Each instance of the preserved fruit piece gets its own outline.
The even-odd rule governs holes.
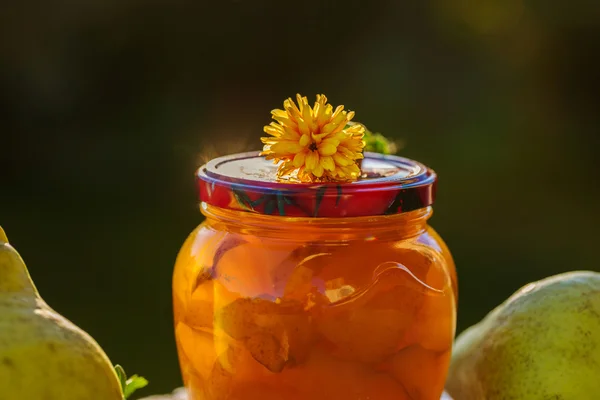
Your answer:
[[[429,350],[438,351],[444,351],[451,348],[454,338],[456,323],[455,301],[452,290],[448,288],[443,296],[427,296],[421,308],[415,318],[413,331],[409,334],[414,343],[418,343],[423,347]]]
[[[176,343],[177,352],[179,360],[180,369],[182,374],[183,382],[185,386],[188,386],[188,382],[193,374],[193,367],[191,361],[187,357],[182,348],[182,342],[179,338],[177,331],[179,327],[179,323],[176,328],[175,333],[177,338]]]
[[[432,287],[443,288],[440,294],[425,296],[422,304],[416,315],[413,326],[407,335],[407,343],[412,344],[418,344],[426,349],[439,352],[446,351],[451,348],[454,337],[456,325],[456,302],[452,285],[451,279],[448,275],[443,267],[443,263],[439,262],[428,273],[426,279],[427,284]]]
[[[355,289],[346,297],[328,307],[324,307],[320,315],[316,317],[319,332],[333,345],[335,355],[341,358],[369,363],[377,363],[401,349],[404,343],[403,339],[413,323],[415,317],[427,296],[439,296],[440,292],[424,282],[430,267],[430,261],[420,253],[406,249],[387,251],[383,245],[372,246],[372,252],[366,252],[364,270],[373,272],[371,283],[363,289]],[[389,261],[375,264],[384,258],[402,260],[403,264]],[[366,256],[372,259],[370,263],[366,260]],[[360,260],[361,256],[355,255]]]
[[[370,366],[361,363],[341,360],[328,354],[327,347],[317,346],[309,354],[305,364],[285,371],[282,375],[285,375],[285,383],[290,383],[303,394],[303,399],[320,400],[370,399],[377,400],[411,400],[408,396],[404,395],[404,389],[394,378],[387,373],[373,370]],[[282,398],[286,397],[282,390]]]
[[[454,261],[448,247],[436,231],[432,227],[428,226],[425,232],[419,235],[416,242],[423,245],[428,249],[439,254],[445,264],[445,270],[448,274],[450,278],[452,290],[454,294],[456,304],[458,300],[458,285],[456,269]]]
[[[225,252],[244,242],[238,235],[234,235],[226,232],[209,229],[202,229],[198,227],[189,237],[180,251],[174,274],[173,289],[174,315],[176,321],[184,319],[190,326],[212,327],[212,295],[208,286],[197,290],[204,283],[212,279],[213,266]]]
[[[298,261],[293,263],[291,269],[288,267],[284,273],[279,273],[278,280],[283,288],[282,299],[289,301],[295,301],[300,303],[306,308],[313,306],[313,302],[318,298],[322,300],[325,289],[325,285],[319,275],[327,263],[330,255],[325,249],[311,246],[304,246],[293,253],[288,262]],[[323,304],[323,300],[318,303]]]
[[[193,329],[183,323],[179,323],[176,328],[176,335],[178,339],[179,347],[189,365],[186,363],[185,367],[203,380],[209,379],[213,366],[217,359],[217,355],[212,331],[208,331]]]
[[[288,346],[281,342],[273,335],[266,332],[260,332],[252,335],[244,340],[245,347],[251,354],[253,358],[269,370],[269,371],[277,373],[282,371],[289,358]]]
[[[244,244],[229,250],[221,256],[219,261],[216,265],[214,274],[216,279],[230,291],[238,294],[243,297],[262,296],[273,296],[273,283],[270,274],[271,264],[275,255],[270,253],[264,249],[258,248],[251,244]]]
[[[209,395],[211,399],[227,399],[238,398],[241,392],[239,388],[252,384],[261,385],[268,382],[271,377],[278,375],[269,371],[256,361],[246,348],[235,341],[230,340],[227,344],[227,347],[215,362],[205,386],[205,390]]]
[[[411,400],[439,400],[440,395],[443,391],[445,380],[445,376],[450,360],[450,351],[440,353],[427,350],[417,345],[413,345],[403,350],[394,356],[391,361],[391,373],[403,386]],[[436,376],[436,380],[431,378]]]
[[[308,315],[296,304],[278,304],[261,299],[239,298],[222,309],[217,316],[218,326],[231,337],[243,343],[255,360],[272,372],[281,372],[286,364],[293,364],[303,359],[310,347],[313,336]]]
[[[227,400],[306,400],[307,398],[300,394],[298,390],[288,385],[279,384],[273,385],[267,383],[257,382],[250,382],[237,385],[232,389]]]
[[[214,285],[213,281],[206,281],[196,287],[189,301],[189,304],[182,319],[188,326],[195,328],[206,328],[211,329],[213,325],[214,311]]]
[[[319,322],[319,331],[331,344],[334,349],[333,354],[341,359],[371,363],[376,363],[381,361],[386,357],[396,352],[401,342],[407,328],[410,324],[410,316],[406,313],[393,310],[371,310],[365,308],[352,312],[341,313],[336,317],[328,317]]]

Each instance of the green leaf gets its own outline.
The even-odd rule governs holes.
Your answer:
[[[117,365],[114,367],[120,383],[122,391],[125,392],[127,377],[126,379],[126,374],[124,370],[121,366],[117,364]]]
[[[380,133],[376,132],[372,132],[365,127],[365,131],[364,140],[366,145],[363,151],[366,151],[384,154],[394,154],[398,151],[398,147],[396,143],[388,139]]]
[[[148,385],[148,381],[144,378],[137,375],[133,375],[127,380],[126,385],[124,392],[124,396],[126,400],[129,396],[130,396],[136,391],[145,387]]]
[[[139,389],[146,387],[148,385],[148,381],[144,378],[137,375],[134,375],[127,379],[126,374],[123,368],[119,365],[115,365],[115,371],[119,380],[122,389],[123,395],[123,399],[126,399]]]

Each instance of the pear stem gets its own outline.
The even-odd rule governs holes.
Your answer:
[[[1,225],[0,227],[0,244],[8,243],[8,239],[6,235],[4,230],[3,229]]]
[[[24,262],[18,252],[8,243],[8,238],[0,225],[0,300],[2,300],[2,295],[18,293],[21,294],[28,294],[37,296],[37,291]]]

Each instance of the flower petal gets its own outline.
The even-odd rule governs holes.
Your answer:
[[[271,151],[280,155],[281,156],[286,155],[290,155],[295,154],[305,149],[299,144],[295,142],[289,141],[279,141],[271,146]]]
[[[343,122],[347,122],[347,113],[343,110],[343,106],[339,106],[334,114],[331,119],[331,122],[337,125],[338,125]],[[342,107],[342,111],[338,112]]]
[[[330,156],[336,153],[338,148],[334,145],[330,143],[325,143],[327,144],[323,144],[319,145],[318,150],[320,155],[325,156]]]
[[[323,166],[320,164],[318,164],[312,171],[315,176],[320,178],[321,177],[323,176],[324,170]]]
[[[302,167],[300,166],[304,165],[307,153],[306,151],[301,151],[296,154],[293,160],[293,165],[297,168]]]
[[[284,132],[283,128],[279,125],[275,125],[271,124],[272,125],[265,126],[263,129],[264,132],[270,135],[275,136],[279,136],[283,134]]]
[[[289,174],[291,172],[296,169],[296,168],[291,161],[285,161],[279,166],[278,171],[278,173],[282,176]]]
[[[305,168],[310,171],[314,170],[314,169],[319,163],[319,156],[318,152],[311,151],[306,155],[305,162]]]
[[[338,150],[338,152],[344,155],[348,158],[350,159],[354,159],[357,153],[352,151],[345,147],[341,146],[339,146],[337,150]]]
[[[277,142],[277,140],[275,138],[271,137],[261,137],[260,140],[265,144],[273,144]]]
[[[291,140],[298,141],[300,138],[300,134],[295,130],[288,127],[284,127],[284,132],[281,137],[282,139],[287,140]]]
[[[287,112],[296,123],[301,116],[301,115],[300,111],[296,105],[292,100],[293,99],[289,98],[283,102],[284,106],[284,107]]]
[[[364,134],[364,130],[365,130],[364,126],[360,124],[354,124],[356,125],[352,125],[345,129],[345,130],[347,133],[356,134]]]
[[[331,116],[331,120],[337,119],[339,115],[343,113],[344,106],[342,105],[338,105],[335,110],[332,114]]]
[[[310,125],[312,123],[313,115],[311,107],[307,103],[303,105],[302,111],[302,115],[305,122]]]
[[[360,170],[357,164],[356,163],[352,163],[351,165],[345,168],[345,172],[348,177],[353,179],[359,177],[360,175]]]
[[[307,97],[305,95],[304,97],[299,94],[296,94],[296,100],[298,104],[298,108],[301,114],[303,114],[304,107],[307,105],[308,105]]]
[[[326,104],[322,112],[319,116],[317,122],[318,125],[321,126],[325,125],[330,120],[333,110],[333,108],[331,104]]]
[[[352,160],[351,160],[339,153],[335,153],[332,157],[336,165],[341,166],[341,167],[346,166],[352,164]]]
[[[329,133],[323,133],[315,134],[317,133],[312,133],[311,136],[314,141],[318,144],[324,139],[322,138],[327,138],[329,135]]]
[[[298,126],[299,132],[303,135],[310,135],[310,130],[308,124],[302,119],[298,119]]]
[[[330,144],[336,146],[336,147],[340,144],[340,140],[339,140],[334,137],[328,137],[322,141],[321,144],[324,145]]]
[[[272,116],[274,117],[279,116],[283,117],[287,117],[287,113],[285,110],[277,109],[273,109],[271,112]]]
[[[299,143],[300,145],[305,147],[308,146],[311,140],[309,136],[310,135],[302,135],[299,140]]]
[[[286,112],[286,116],[273,116],[273,119],[279,122],[282,126],[287,127],[293,129],[297,129],[297,125],[295,121],[291,119],[291,118]]]
[[[325,170],[333,172],[335,169],[335,164],[332,157],[330,156],[323,156],[325,157],[321,157],[321,164]]]

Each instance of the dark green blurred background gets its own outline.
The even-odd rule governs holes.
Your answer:
[[[548,0],[314,1],[233,0],[221,1],[112,0],[27,2],[0,5],[0,222],[26,261],[43,296],[54,307],[93,335],[114,361],[149,378],[152,387],[144,393],[168,391],[180,382],[171,323],[170,280],[174,258],[187,235],[200,221],[193,172],[205,160],[216,155],[259,148],[262,126],[269,122],[269,111],[298,91],[310,97],[324,92],[334,104],[343,104],[357,112],[356,120],[404,142],[401,154],[427,163],[439,172],[440,184],[432,224],[449,243],[458,265],[460,285],[459,330],[464,329],[526,282],[571,269],[598,269],[600,178],[600,3],[596,0],[552,1]]]

